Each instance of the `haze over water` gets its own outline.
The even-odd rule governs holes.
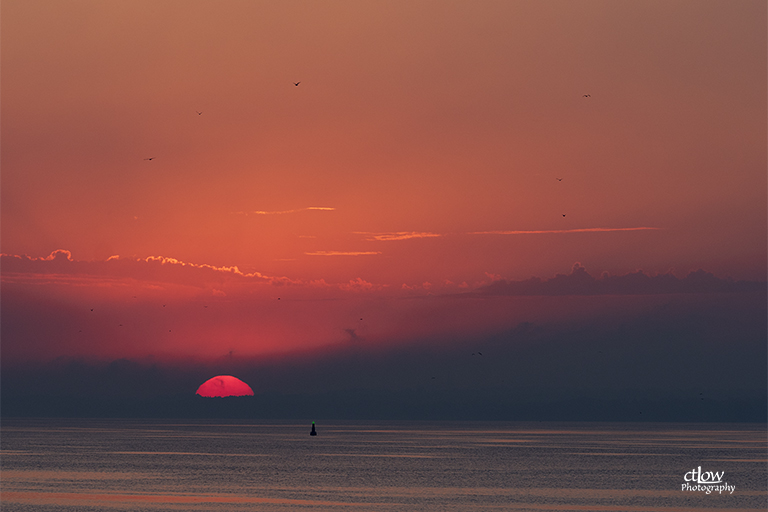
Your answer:
[[[158,511],[297,510],[336,511],[369,510],[383,512],[409,510],[472,511],[489,510],[546,511],[579,510],[624,511],[760,511],[768,505],[766,490],[766,431],[762,424],[666,424],[450,422],[338,422],[319,424],[317,437],[309,437],[309,424],[270,422],[75,420],[12,420],[3,422],[2,451],[3,510],[11,512],[94,511],[131,510]],[[704,471],[724,472],[724,481],[735,488],[732,493],[710,494],[680,490],[687,472],[699,467]]]

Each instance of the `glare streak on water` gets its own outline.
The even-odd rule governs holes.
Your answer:
[[[768,509],[766,425],[517,423],[394,423],[336,422],[318,425],[318,436],[309,436],[309,424],[269,422],[234,422],[147,420],[16,420],[3,420],[0,442],[0,501],[3,511],[217,511],[240,510],[276,511],[297,510],[336,511],[368,510],[385,512],[409,510],[469,511],[492,510],[539,511],[760,511]],[[685,473],[701,466],[703,471],[725,472],[724,481],[736,489],[731,493],[681,491]]]

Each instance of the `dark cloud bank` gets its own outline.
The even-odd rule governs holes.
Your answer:
[[[721,279],[701,269],[691,272],[681,279],[670,273],[651,276],[641,270],[623,275],[615,276],[605,274],[598,279],[589,274],[584,267],[576,262],[570,275],[560,274],[545,280],[535,277],[522,281],[514,281],[498,280],[477,290],[479,294],[490,295],[522,296],[551,295],[639,295],[740,292],[765,290],[767,283],[750,281],[735,281],[731,279]]]
[[[526,322],[491,335],[415,339],[396,345],[374,344],[358,338],[330,348],[242,360],[234,353],[213,361],[165,362],[122,359],[98,362],[73,359],[2,365],[2,416],[188,417],[319,420],[328,419],[578,420],[583,421],[766,421],[767,339],[766,291],[764,283],[755,291],[658,295],[620,317],[597,314],[571,320]],[[195,396],[196,387],[215,374],[233,374],[253,386],[256,397],[207,399]],[[576,297],[533,297],[514,300],[537,300],[556,308],[573,301],[609,301],[614,297],[600,295]],[[487,290],[505,291],[511,283],[496,283]],[[477,297],[467,300],[501,300],[497,297]]]

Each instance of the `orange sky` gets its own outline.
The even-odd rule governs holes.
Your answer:
[[[275,280],[290,284],[296,298],[350,301],[367,292],[366,301],[417,294],[468,291],[497,279],[521,280],[569,272],[578,261],[593,275],[672,272],[681,277],[700,267],[721,278],[766,279],[766,5],[760,1],[407,1],[162,1],[70,2],[2,0],[2,253],[46,259],[55,250],[69,251],[72,262],[102,263],[115,256],[130,262],[158,256],[201,267],[237,267],[239,272],[263,276],[230,289],[180,278],[143,280],[133,273],[32,285],[33,279],[3,276],[5,289],[42,300],[52,296],[81,308],[101,293],[120,303],[138,295],[144,305],[179,297],[230,300],[239,295],[276,301]],[[358,311],[313,309],[312,318],[340,317],[323,325],[320,337],[328,341],[351,328],[361,333]],[[270,319],[275,338],[299,327],[280,315]],[[392,306],[386,332],[407,324]]]

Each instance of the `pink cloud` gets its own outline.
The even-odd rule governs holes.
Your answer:
[[[304,208],[295,209],[280,211],[258,211],[232,212],[233,214],[242,215],[280,215],[300,212],[305,211],[317,210],[322,211],[333,211],[336,209],[332,207],[306,207]]]

